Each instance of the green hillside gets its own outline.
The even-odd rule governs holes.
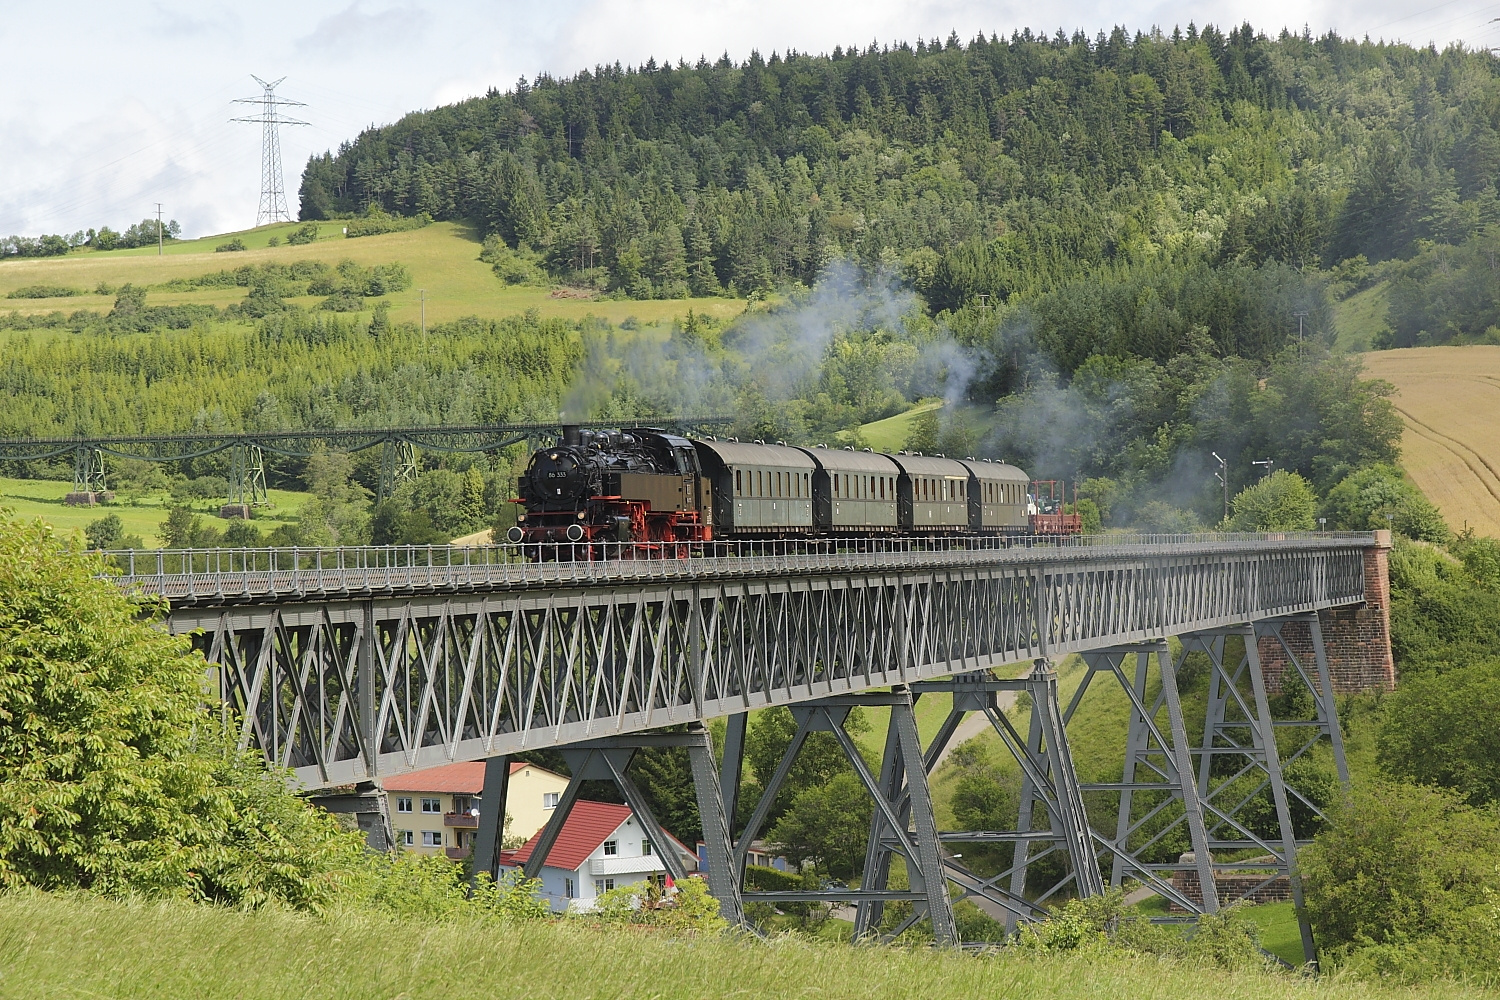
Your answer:
[[[904,449],[912,431],[914,422],[921,414],[942,408],[942,401],[928,401],[896,415],[861,425],[859,429],[859,435],[865,445],[879,452],[891,453]]]
[[[479,257],[482,245],[470,225],[441,222],[421,229],[349,239],[342,236],[343,221],[318,224],[319,240],[305,245],[285,246],[285,238],[301,224],[271,225],[248,231],[167,243],[165,256],[158,257],[155,248],[103,251],[80,250],[61,257],[0,260],[0,320],[9,312],[25,315],[91,310],[107,313],[115,305],[115,290],[128,283],[147,287],[146,305],[206,305],[222,308],[245,299],[246,290],[240,287],[169,290],[156,287],[174,279],[191,279],[222,270],[270,263],[290,265],[300,261],[321,261],[332,266],[347,258],[367,268],[393,262],[405,265],[412,277],[410,288],[380,298],[388,304],[392,322],[421,323],[424,298],[427,324],[437,325],[468,316],[499,318],[535,309],[544,317],[578,320],[591,315],[619,324],[631,316],[648,323],[684,316],[689,311],[725,319],[743,310],[744,302],[720,297],[643,302],[602,300],[595,294],[555,288],[505,285]],[[64,297],[5,298],[16,290],[39,285],[61,286],[80,293]],[[241,238],[247,251],[215,254],[214,247]],[[323,296],[291,296],[289,303],[315,309]],[[348,315],[368,323],[375,300],[367,300],[367,308]],[[284,245],[267,247],[270,238],[278,237]],[[103,283],[110,291],[95,292]]]

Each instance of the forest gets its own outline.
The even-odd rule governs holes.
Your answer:
[[[746,61],[601,66],[565,79],[545,77],[376,128],[307,164],[301,187],[303,218],[381,211],[473,221],[553,278],[639,297],[765,292],[789,281],[809,284],[835,259],[896,269],[938,313],[978,302],[1029,307],[1067,370],[1095,351],[1127,351],[1162,361],[1195,341],[1238,356],[1266,358],[1284,340],[1287,312],[1304,311],[1314,335],[1328,333],[1328,302],[1432,245],[1459,246],[1494,221],[1500,158],[1500,91],[1491,54],[1291,34],[1189,27],[1184,32],[975,38],[751,57]]]

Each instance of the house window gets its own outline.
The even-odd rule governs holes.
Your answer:
[[[422,831],[422,847],[439,847],[443,846],[443,831]]]
[[[575,889],[574,880],[570,878],[565,879],[564,892],[565,898],[570,899],[575,898]]]
[[[649,856],[653,854],[653,846],[651,840],[647,839],[642,841],[642,847],[641,852],[643,856]]]
[[[396,801],[398,813],[411,813],[413,810],[413,800],[409,797],[398,797]]]
[[[615,887],[615,881],[613,878],[595,879],[595,891],[597,896],[614,889]]]
[[[442,810],[441,802],[441,798],[422,798],[421,803],[421,809],[424,814],[441,814]]]
[[[558,807],[560,794],[556,792],[545,792],[543,795],[543,809],[553,809]]]
[[[468,796],[454,796],[453,801],[453,811],[460,814],[469,812],[472,805],[472,799]]]
[[[608,840],[603,843],[603,856],[618,856],[618,842],[614,840]]]
[[[399,843],[403,846],[408,847],[414,846],[414,834],[412,830],[398,830],[397,835]]]

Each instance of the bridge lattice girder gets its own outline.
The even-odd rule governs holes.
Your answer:
[[[221,697],[243,715],[242,741],[289,768],[310,788],[340,785],[439,764],[701,721],[767,705],[788,704],[1360,602],[1364,597],[1364,555],[1372,536],[1268,539],[933,553],[893,560],[889,553],[755,563],[718,559],[677,561],[655,578],[627,567],[568,580],[566,567],[487,592],[439,593],[435,587],[403,596],[322,598],[291,587],[258,605],[214,606],[212,581],[199,576],[185,584],[201,603],[176,607],[168,622],[174,631],[200,631],[197,641],[216,669]],[[182,582],[154,578],[150,587],[170,592]]]

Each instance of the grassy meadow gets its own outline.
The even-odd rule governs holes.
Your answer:
[[[126,535],[139,535],[149,548],[161,545],[157,527],[166,519],[171,503],[166,493],[135,497],[119,492],[114,503],[92,507],[75,507],[64,504],[64,497],[71,489],[71,483],[48,480],[0,478],[0,508],[8,508],[23,518],[39,518],[51,524],[63,534],[82,531],[89,523],[110,514],[120,516]],[[298,511],[310,494],[274,489],[268,491],[271,507],[257,509],[255,523],[265,534],[296,519]],[[216,515],[222,500],[198,500],[188,505],[203,514]]]
[[[41,313],[81,310],[109,311],[115,296],[94,293],[101,283],[115,287],[128,283],[148,286],[252,264],[321,260],[331,265],[348,258],[365,267],[400,262],[412,272],[412,288],[387,296],[392,321],[418,323],[422,316],[424,294],[426,323],[433,325],[472,315],[494,319],[536,309],[544,316],[575,320],[591,315],[617,323],[633,317],[643,324],[672,319],[694,312],[727,319],[743,311],[745,300],[718,298],[635,301],[577,297],[571,291],[542,287],[505,286],[479,258],[480,237],[465,224],[440,222],[421,229],[348,239],[342,235],[342,221],[319,223],[320,239],[301,246],[267,246],[271,236],[284,237],[301,224],[276,224],[248,231],[170,243],[160,257],[154,247],[102,252],[78,251],[62,257],[16,259],[0,263],[0,312]],[[215,288],[186,291],[151,290],[147,296],[147,305],[203,304],[223,307],[245,298],[244,288]],[[19,288],[41,284],[69,287],[84,294],[46,299],[5,299],[7,294]],[[247,245],[246,251],[215,253],[213,248],[237,237]],[[316,307],[322,297],[294,297],[286,301],[306,307]]]
[[[1455,531],[1467,524],[1481,535],[1500,536],[1500,347],[1477,345],[1412,348],[1364,353],[1365,376],[1388,380],[1398,389],[1392,400],[1407,426],[1402,441],[1402,463],[1414,483],[1438,507]]]
[[[1334,309],[1335,351],[1343,353],[1369,351],[1378,336],[1388,330],[1388,282],[1380,282],[1337,302]]]
[[[362,915],[312,917],[273,911],[249,912],[176,904],[127,904],[60,895],[16,893],[0,897],[0,998],[136,1000],[245,1000],[340,997],[448,1000],[452,997],[585,1000],[818,997],[822,1000],[955,997],[1180,1000],[1230,996],[1239,1000],[1370,1000],[1480,997],[1490,995],[1455,984],[1394,988],[1331,977],[1317,981],[1277,972],[1230,972],[1151,959],[1073,953],[1055,956],[1008,952],[979,956],[926,949],[858,948],[793,939],[675,938],[643,928],[622,929],[556,922],[509,924],[462,920],[394,919]]]
[[[916,418],[923,413],[942,408],[942,400],[928,400],[920,403],[910,409],[898,414],[862,425],[859,431],[864,445],[878,452],[893,453],[904,449]]]

